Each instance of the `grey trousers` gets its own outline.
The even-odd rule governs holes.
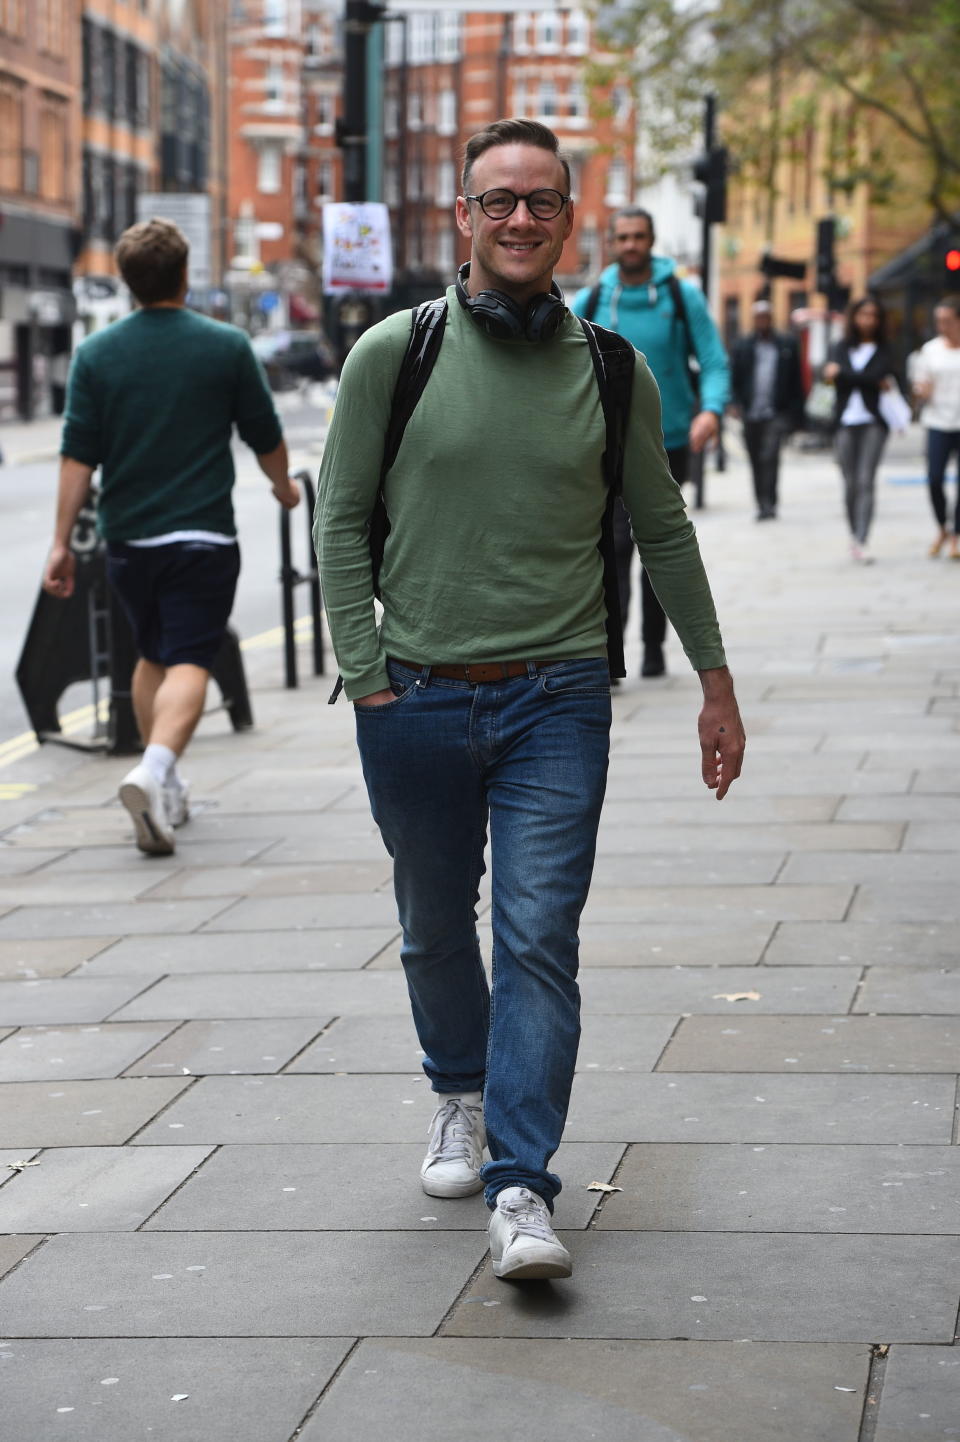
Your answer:
[[[873,516],[874,504],[875,478],[887,436],[886,428],[877,421],[866,424],[839,426],[835,440],[836,455],[844,482],[844,497],[847,516],[852,535],[861,545],[866,542]]]

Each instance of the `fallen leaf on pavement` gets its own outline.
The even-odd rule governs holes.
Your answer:
[[[601,1192],[607,1194],[623,1191],[621,1187],[594,1181],[587,1185],[586,1190]]]
[[[731,1002],[744,1001],[755,1001],[761,999],[761,993],[754,991],[745,991],[723,994],[714,994],[713,999],[723,999]]]
[[[21,1171],[26,1167],[39,1166],[41,1162],[34,1160],[26,1161],[22,1160],[19,1160],[6,1164],[9,1170]]]

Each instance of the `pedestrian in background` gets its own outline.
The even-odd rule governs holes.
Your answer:
[[[573,225],[569,166],[552,131],[531,120],[502,120],[469,139],[456,211],[458,231],[471,242],[471,258],[447,292],[440,352],[382,487],[390,524],[380,574],[383,614],[378,626],[367,524],[375,507],[397,376],[411,329],[409,312],[392,316],[362,334],[346,360],[322,463],[314,532],[332,641],[355,716],[359,749],[372,811],[391,857],[403,939],[401,954],[427,1074],[438,1097],[420,1183],[431,1197],[458,1197],[485,1189],[494,1275],[513,1279],[569,1276],[571,1258],[550,1224],[560,1178],[548,1169],[564,1128],[579,1041],[578,928],[592,873],[608,761],[611,712],[602,562],[598,547],[607,495],[603,461],[607,432],[587,333],[567,310],[552,275]],[[658,391],[642,357],[635,358],[622,476],[642,551],[705,691],[699,725],[703,779],[721,797],[739,773],[745,739],[696,538],[662,448]],[[488,827],[492,841],[493,996],[481,960],[475,917]]]
[[[773,519],[777,516],[780,451],[783,441],[803,424],[805,395],[798,342],[792,334],[776,332],[773,326],[771,303],[760,298],[752,306],[753,331],[736,342],[731,355],[731,380],[734,403],[743,425],[744,439],[751,468],[759,521]]]
[[[932,506],[940,531],[928,553],[934,558],[948,545],[950,558],[960,560],[960,410],[960,296],[953,295],[942,298],[934,312],[937,335],[923,346],[916,357],[912,375],[914,396],[924,404],[919,418],[927,430],[928,486]],[[957,491],[952,531],[948,523],[945,484],[947,467],[952,455],[957,460]]]
[[[656,226],[649,212],[637,206],[616,211],[610,223],[610,245],[616,261],[603,270],[596,285],[579,290],[570,304],[573,312],[621,334],[644,356],[660,389],[664,443],[671,473],[680,486],[688,479],[690,452],[698,453],[719,437],[721,416],[729,399],[729,368],[723,345],[700,287],[676,277],[674,260],[653,253]],[[641,574],[643,678],[663,675],[666,614],[644,567]],[[621,618],[625,628],[629,610],[634,547],[628,510],[619,504],[615,520]],[[700,369],[695,376],[690,369],[692,358]]]
[[[174,829],[189,818],[187,788],[176,766],[202,715],[210,669],[223,640],[241,568],[231,495],[235,475],[230,445],[233,425],[254,451],[280,505],[290,510],[300,494],[289,478],[287,452],[268,386],[245,333],[186,309],[188,242],[175,223],[155,218],[125,230],[116,247],[117,266],[140,308],[82,342],[70,368],[63,430],[55,533],[43,580],[44,590],[64,600],[74,593],[75,563],[69,539],[97,466],[102,468],[96,523],[107,544],[107,576],[128,615],[139,655],[132,679],[133,708],[145,747],[143,758],[123,779],[118,795],[132,817],[139,850],[166,855],[175,850]]]
[[[848,310],[844,337],[831,346],[822,378],[837,389],[834,416],[836,426],[835,449],[844,484],[844,501],[850,532],[850,555],[855,562],[870,564],[875,560],[867,545],[874,512],[876,474],[888,436],[888,427],[880,412],[880,393],[897,385],[895,359],[886,337],[886,315],[880,302],[868,295],[851,303]]]

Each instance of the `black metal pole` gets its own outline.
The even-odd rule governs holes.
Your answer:
[[[704,296],[708,303],[710,297],[712,258],[711,230],[712,226],[708,195],[704,195],[701,243],[701,283]],[[712,93],[705,96],[704,119],[704,153],[709,158],[716,142],[716,98]],[[694,484],[696,509],[703,509],[705,504],[705,454],[701,452],[691,456],[691,478]]]
[[[290,513],[282,508],[279,519],[281,550],[281,569],[280,573],[282,612],[284,636],[285,682],[286,689],[295,689],[298,684],[296,650],[294,596],[295,575],[292,563],[291,528]]]
[[[345,46],[344,93],[342,142],[344,151],[343,168],[344,200],[351,203],[360,203],[366,200],[367,95],[366,54],[368,25],[366,0],[345,0]]]

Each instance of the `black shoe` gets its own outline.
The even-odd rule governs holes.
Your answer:
[[[665,673],[666,667],[662,647],[658,645],[649,645],[644,647],[643,658],[640,674],[642,678],[649,678],[661,676]]]

